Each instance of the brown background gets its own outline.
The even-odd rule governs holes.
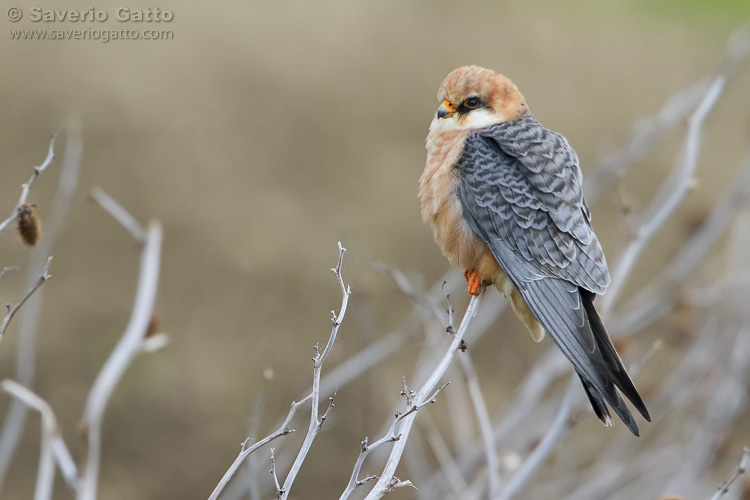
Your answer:
[[[32,166],[43,159],[50,134],[71,116],[81,121],[84,140],[83,173],[66,230],[58,242],[39,337],[36,389],[56,410],[71,448],[80,451],[75,428],[91,383],[127,322],[135,286],[138,253],[122,229],[84,198],[89,187],[99,184],[143,221],[158,217],[166,232],[158,313],[172,343],[166,350],[135,360],[108,408],[100,492],[103,499],[206,498],[239,449],[265,367],[276,371],[262,428],[269,428],[309,383],[312,345],[327,338],[330,311],[341,300],[329,269],[335,263],[337,239],[348,248],[344,272],[356,292],[331,367],[401,322],[410,306],[389,280],[369,269],[373,259],[391,263],[432,283],[448,268],[419,216],[416,183],[424,162],[423,140],[436,105],[435,92],[444,75],[461,64],[481,64],[501,71],[517,83],[540,122],[565,134],[579,153],[585,176],[602,154],[623,143],[635,119],[655,113],[670,95],[718,67],[726,37],[750,9],[744,2],[546,2],[224,2],[220,5],[128,3],[132,8],[154,6],[174,11],[173,22],[129,27],[172,29],[174,40],[60,41],[10,41],[10,28],[120,28],[112,13],[119,4],[101,1],[97,8],[111,14],[107,24],[9,22],[3,18],[1,38],[0,214],[11,209]],[[375,434],[388,414],[419,345],[413,344],[370,377],[340,392],[334,418],[316,443],[296,486],[298,498],[329,498],[342,492],[362,436]],[[748,138],[750,73],[740,72],[709,119],[698,174],[700,185],[659,235],[630,279],[626,294],[662,266],[730,182],[740,164]],[[496,413],[539,352],[508,315],[503,317],[505,335],[485,336],[474,352],[492,413]],[[38,416],[31,417],[2,498],[30,498],[38,453]],[[644,206],[676,156],[679,134],[667,146],[635,168],[625,182]],[[624,241],[624,226],[614,190],[593,207],[594,224],[611,262]],[[0,233],[0,265],[25,265],[26,253],[11,230]],[[35,184],[32,197],[45,219],[56,182],[58,162]],[[12,326],[0,349],[0,379],[13,375],[16,329]],[[0,301],[11,302],[22,293],[22,273],[9,273],[0,282]],[[44,8],[87,9],[90,5],[71,0]],[[653,362],[666,368],[675,361],[666,352]],[[674,320],[659,324],[667,339]],[[9,400],[0,396],[0,415]],[[591,420],[591,432],[604,432]]]

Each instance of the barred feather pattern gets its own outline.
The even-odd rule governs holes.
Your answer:
[[[638,428],[618,389],[631,401],[644,418],[651,420],[646,407],[624,368],[593,305],[594,295],[605,292],[610,279],[603,251],[590,225],[590,213],[582,196],[582,177],[577,156],[564,137],[543,127],[530,113],[515,121],[505,121],[468,134],[462,151],[454,167],[457,174],[455,187],[464,220],[486,244],[537,320],[574,366],[597,416],[607,424],[611,423],[607,403],[633,433],[638,436]]]
[[[477,207],[472,215],[481,227],[492,228],[495,237],[502,240],[523,257],[538,275],[563,278],[597,294],[603,293],[611,281],[603,252],[590,224],[590,213],[582,195],[582,177],[577,156],[564,137],[545,128],[529,114],[520,120],[500,123],[468,135],[461,155],[456,164],[461,180],[459,184],[472,203],[463,209]]]

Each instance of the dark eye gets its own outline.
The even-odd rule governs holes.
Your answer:
[[[464,102],[464,106],[469,109],[474,109],[480,106],[480,100],[476,97],[471,97]]]

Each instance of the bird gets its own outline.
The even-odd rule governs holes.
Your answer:
[[[580,161],[565,137],[542,126],[531,113],[523,95],[507,76],[479,66],[462,66],[449,73],[438,89],[438,106],[426,139],[427,158],[418,191],[423,219],[432,226],[434,239],[452,266],[464,271],[470,294],[477,295],[492,284],[510,301],[513,309],[534,341],[540,342],[547,333],[573,365],[596,416],[607,426],[613,425],[608,405],[636,437],[640,431],[622,396],[623,394],[649,423],[652,419],[611,341],[594,305],[594,299],[606,291],[610,278],[605,256],[591,225],[591,213],[583,197]]]

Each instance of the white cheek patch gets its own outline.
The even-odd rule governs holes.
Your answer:
[[[430,128],[430,132],[444,132],[456,130],[483,128],[489,126],[505,121],[503,117],[493,114],[488,109],[480,108],[463,115],[455,114],[449,118],[439,118],[435,117],[431,123]]]
[[[460,118],[461,126],[459,127],[463,129],[472,128],[483,128],[504,121],[503,117],[494,114],[485,108],[481,108],[472,111]]]

